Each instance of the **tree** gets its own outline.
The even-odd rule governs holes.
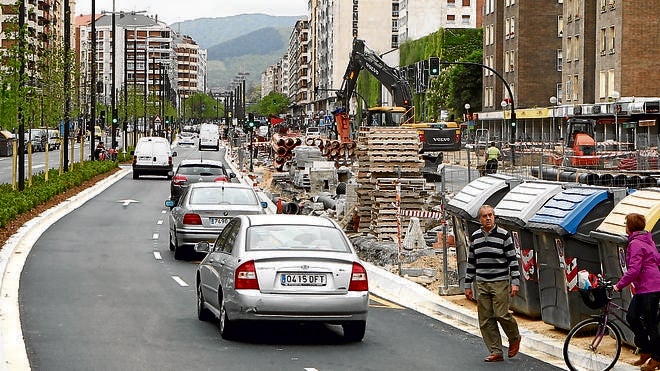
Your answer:
[[[262,116],[266,117],[270,117],[272,115],[278,115],[286,113],[290,104],[289,98],[279,92],[271,92],[260,100],[257,103],[253,108],[252,111],[257,113]]]

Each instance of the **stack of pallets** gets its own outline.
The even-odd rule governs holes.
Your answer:
[[[360,220],[358,232],[374,233],[379,240],[398,240],[398,226],[396,216],[396,184],[400,184],[400,195],[399,208],[404,209],[424,210],[428,207],[426,200],[434,188],[434,184],[426,182],[421,173],[424,162],[418,153],[421,144],[416,130],[411,128],[369,127],[359,130],[356,153],[358,161],[357,189],[358,203],[357,212]],[[401,216],[401,227],[404,232],[410,218],[406,216]]]

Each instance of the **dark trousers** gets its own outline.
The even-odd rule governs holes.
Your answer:
[[[658,329],[658,306],[660,299],[660,292],[637,294],[633,296],[627,311],[626,319],[634,333],[634,341],[636,346],[640,348],[640,353],[650,353],[654,360],[660,361],[660,337]]]
[[[494,174],[497,172],[498,164],[498,160],[494,159],[489,159],[486,163],[486,174]]]

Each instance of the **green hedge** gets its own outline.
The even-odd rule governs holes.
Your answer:
[[[57,195],[65,192],[100,174],[106,173],[118,167],[119,162],[126,160],[121,154],[117,161],[86,161],[81,164],[76,162],[71,170],[60,175],[58,169],[50,169],[47,182],[45,179],[45,172],[38,173],[32,177],[32,184],[28,187],[26,179],[24,191],[12,190],[11,184],[0,184],[0,228],[5,226],[20,214],[27,212],[39,205],[48,201]]]

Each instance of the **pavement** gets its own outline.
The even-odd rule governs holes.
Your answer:
[[[38,239],[42,233],[58,220],[82,205],[88,200],[94,197],[130,172],[130,167],[126,167],[105,180],[56,206],[46,211],[20,228],[18,232],[7,241],[0,251],[0,370],[30,370],[20,323],[18,299],[19,280],[23,266],[32,246]],[[364,262],[369,276],[370,293],[411,309],[480,337],[476,311],[459,306],[428,290],[424,287],[405,278],[394,274],[370,263]],[[521,326],[522,343],[520,352],[541,360],[560,368],[566,369],[562,355],[563,343]],[[614,370],[637,370],[638,368],[626,363],[619,361]],[[236,172],[243,181],[247,182],[249,178],[240,172]],[[488,352],[484,346],[484,356]],[[502,343],[507,344],[505,338]]]

